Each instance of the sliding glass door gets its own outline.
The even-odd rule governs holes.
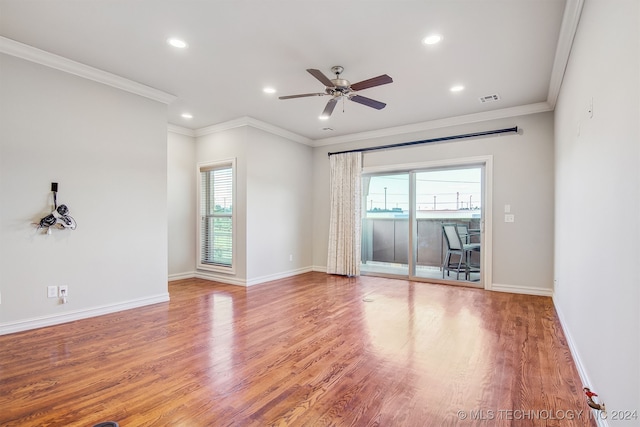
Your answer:
[[[363,274],[407,277],[411,279],[441,282],[451,282],[482,286],[482,273],[483,185],[484,167],[479,165],[408,171],[390,174],[368,174],[363,177],[362,270]]]

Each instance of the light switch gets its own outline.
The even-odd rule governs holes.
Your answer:
[[[504,207],[504,211],[505,213],[509,213],[511,212],[511,208],[510,204],[505,204]]]

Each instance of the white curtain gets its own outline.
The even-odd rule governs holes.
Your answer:
[[[350,276],[356,276],[360,275],[361,241],[361,185],[362,153],[344,153],[330,156],[330,219],[327,273]]]

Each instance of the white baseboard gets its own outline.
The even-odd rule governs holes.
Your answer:
[[[9,322],[0,324],[0,335],[2,335],[55,325],[116,312],[169,301],[169,293],[164,293],[158,295],[112,304],[85,309],[77,310],[60,314],[44,316],[12,322]]]
[[[263,276],[256,278],[251,279],[246,281],[246,286],[251,286],[267,282],[286,278],[310,272],[312,271],[312,267],[305,267],[297,269],[270,275]]]
[[[585,366],[582,361],[580,354],[570,331],[567,326],[565,318],[562,312],[556,302],[555,298],[553,298],[553,303],[562,329],[564,334],[574,362],[583,385],[592,389],[594,388],[590,380]],[[597,411],[590,408],[588,409],[593,412],[591,414],[596,421],[598,427],[609,427],[608,421],[602,417],[597,415]]]
[[[194,277],[197,278],[221,283],[226,284],[238,286],[246,286],[246,279],[239,279],[232,276],[228,276],[211,272],[205,271],[196,271]]]
[[[193,271],[191,272],[187,272],[181,273],[171,274],[167,277],[169,282],[174,281],[194,278],[196,277],[196,273],[197,272]]]
[[[197,271],[194,277],[232,285],[248,287],[267,282],[287,278],[312,271],[312,267],[304,267],[297,269],[249,279],[240,279],[210,272],[201,271]]]
[[[500,284],[495,284],[494,282],[488,290],[511,293],[531,295],[540,296],[544,296],[553,297],[553,290],[548,288],[529,287]]]

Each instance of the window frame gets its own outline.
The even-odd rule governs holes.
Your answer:
[[[236,270],[236,229],[237,225],[236,186],[236,158],[200,163],[198,163],[196,171],[197,193],[196,197],[197,201],[196,220],[197,224],[196,236],[197,252],[197,269],[230,274],[235,274]],[[231,167],[231,183],[232,198],[231,202],[232,210],[231,215],[218,215],[221,217],[230,217],[232,222],[231,231],[231,243],[232,247],[231,256],[231,266],[203,262],[202,219],[202,173],[217,169],[224,169],[228,167]]]

